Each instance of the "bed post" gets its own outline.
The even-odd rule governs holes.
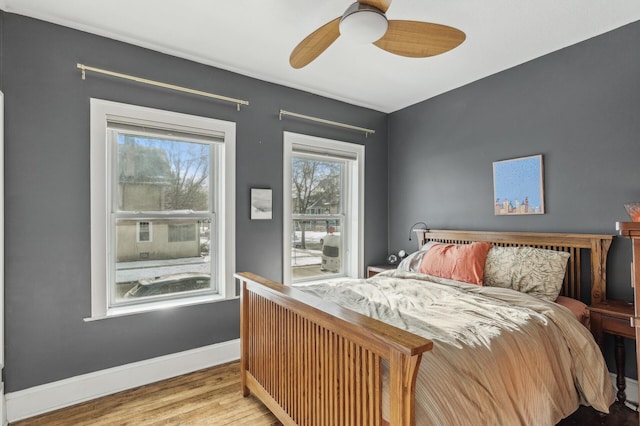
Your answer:
[[[612,239],[593,239],[591,242],[591,292],[591,305],[606,300],[606,264],[608,251],[612,242]]]
[[[422,355],[421,353],[412,356],[408,356],[398,351],[392,351],[389,362],[390,370],[390,424],[401,426],[410,426],[415,424],[415,398],[414,398],[417,374]]]
[[[240,314],[240,341],[241,359],[240,363],[241,385],[242,395],[246,398],[250,393],[247,383],[247,379],[246,375],[248,368],[249,351],[248,346],[249,327],[248,324],[248,295],[247,284],[245,280],[241,280]]]

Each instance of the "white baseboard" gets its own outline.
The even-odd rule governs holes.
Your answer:
[[[237,339],[200,348],[129,364],[66,379],[6,394],[6,415],[9,422],[20,420],[114,393],[229,362],[240,359],[240,340]]]

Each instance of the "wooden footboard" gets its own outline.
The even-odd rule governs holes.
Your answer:
[[[291,287],[280,284],[250,273],[240,273],[235,276],[242,281],[241,304],[241,367],[243,395],[254,394],[285,424],[312,425],[380,425],[382,421],[382,361],[387,359],[389,367],[389,421],[391,425],[414,425],[415,381],[422,354],[432,348],[432,341],[343,308]]]

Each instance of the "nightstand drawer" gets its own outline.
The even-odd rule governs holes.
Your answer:
[[[633,303],[615,300],[606,300],[589,307],[591,318],[591,330],[599,344],[602,344],[602,337],[603,333],[608,333],[619,336],[635,339],[635,330],[630,323],[630,319],[634,314],[634,307]]]
[[[627,318],[619,318],[606,315],[602,315],[602,331],[608,333],[625,337],[632,339],[635,339],[635,330],[630,324],[630,320]]]

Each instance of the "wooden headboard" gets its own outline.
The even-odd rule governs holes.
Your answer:
[[[583,278],[581,273],[583,262],[582,250],[590,252],[590,256],[586,257],[590,265],[590,277],[591,297],[585,301],[589,303],[597,303],[606,299],[606,264],[608,251],[612,242],[612,235],[553,233],[503,232],[493,231],[430,230],[414,229],[419,238],[419,247],[430,241],[459,244],[467,244],[473,242],[489,242],[495,245],[508,247],[525,246],[568,252],[570,255],[561,292],[561,295],[584,301],[581,289],[586,282]]]

